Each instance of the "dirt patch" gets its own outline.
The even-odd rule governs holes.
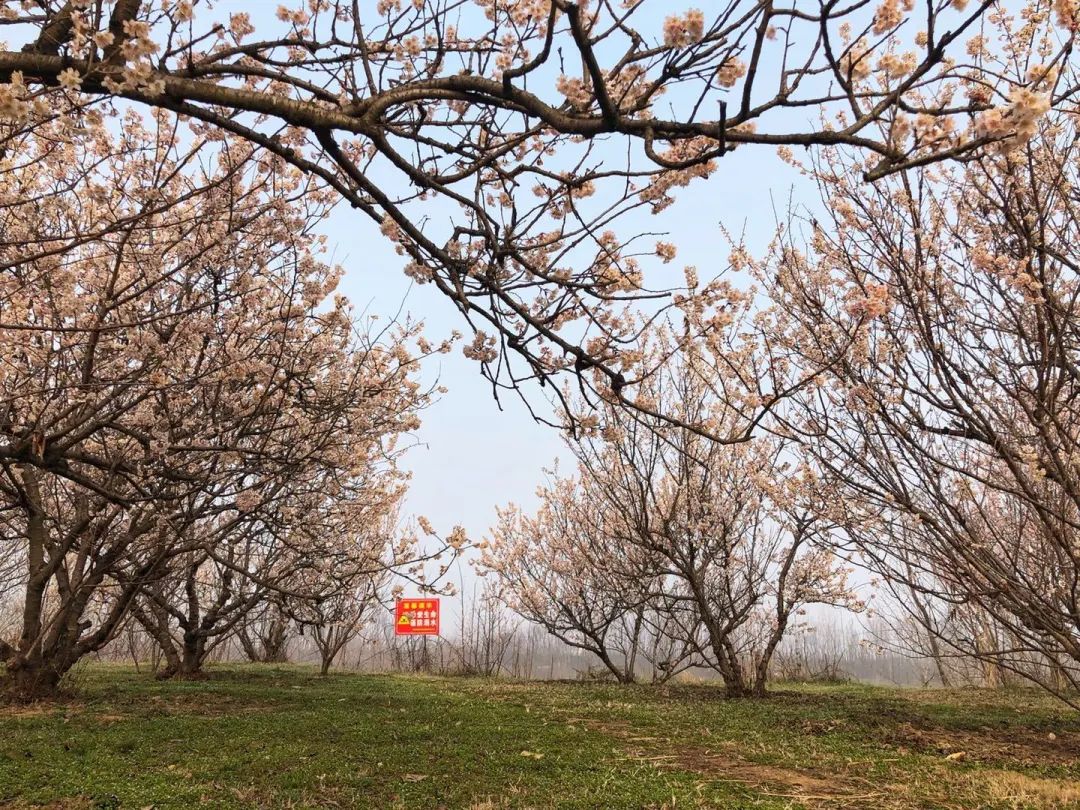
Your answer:
[[[73,709],[79,710],[80,704],[66,698],[62,700],[43,700],[30,703],[0,703],[0,719],[38,718],[69,711]]]
[[[661,768],[674,768],[699,774],[713,780],[737,782],[756,789],[761,795],[794,800],[808,807],[857,808],[890,806],[885,798],[894,798],[904,790],[899,786],[886,786],[835,774],[823,774],[807,769],[797,769],[753,762],[740,756],[737,743],[725,740],[715,747],[707,748],[682,745],[658,737],[642,736],[626,724],[582,719],[574,721],[623,741],[627,753],[634,758]],[[656,754],[661,749],[670,753]]]
[[[946,756],[963,752],[966,758],[982,762],[1027,767],[1041,765],[1080,766],[1080,733],[1063,731],[1057,733],[1025,728],[963,730],[947,729],[940,727],[915,725],[909,722],[903,722],[890,729],[884,740],[893,747]]]
[[[67,718],[90,718],[104,724],[140,719],[150,716],[184,716],[221,717],[252,714],[270,711],[274,708],[273,702],[234,698],[226,696],[201,695],[164,696],[153,695],[138,701],[95,701],[85,702],[72,699],[44,701],[28,704],[0,704],[0,720],[17,719],[33,719],[57,715]]]
[[[834,775],[824,776],[802,769],[796,769],[751,762],[741,758],[736,751],[737,743],[727,743],[716,749],[679,749],[676,762],[683,769],[705,774],[715,778],[732,780],[755,786],[767,786],[773,788],[773,792],[765,791],[766,795],[782,795],[802,800],[819,800],[842,805],[857,800],[866,800],[884,795],[879,790],[868,794],[864,786],[848,782],[843,778]]]
[[[11,718],[17,719],[24,718],[35,718],[45,716],[55,711],[57,706],[53,705],[37,704],[23,705],[11,704],[7,705],[0,704],[0,718],[6,719]]]

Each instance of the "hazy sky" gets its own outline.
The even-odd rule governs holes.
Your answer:
[[[425,379],[439,379],[450,391],[423,415],[423,426],[416,436],[422,444],[408,453],[405,464],[414,474],[406,511],[427,516],[440,531],[459,523],[476,539],[491,525],[495,505],[511,501],[530,505],[544,469],[564,450],[557,430],[535,423],[519,399],[503,392],[503,411],[499,411],[489,383],[481,377],[479,364],[462,357],[459,347],[452,353],[431,360],[424,369]],[[730,250],[718,225],[722,222],[735,234],[745,227],[751,244],[762,245],[771,235],[774,222],[773,201],[781,211],[786,208],[793,184],[802,179],[767,147],[742,147],[722,160],[718,171],[709,179],[683,190],[677,203],[657,217],[639,216],[622,223],[625,228],[666,232],[679,249],[677,260],[651,275],[655,284],[667,273],[673,286],[682,283],[684,264],[696,265],[703,280],[725,269]],[[454,329],[467,330],[453,304],[430,285],[414,286],[402,272],[402,261],[372,224],[351,209],[341,207],[324,226],[346,272],[342,289],[358,306],[385,317],[394,313],[404,300],[404,310],[426,323],[430,338],[437,339]],[[528,394],[539,403],[542,391],[537,386]]]
[[[459,346],[451,355],[438,356],[424,367],[425,381],[440,380],[450,391],[423,414],[423,426],[416,435],[419,445],[409,452],[403,464],[414,474],[404,513],[427,516],[441,533],[458,523],[476,540],[492,525],[496,506],[513,501],[525,506],[535,503],[535,491],[545,468],[565,452],[557,430],[534,423],[524,405],[512,394],[503,393],[503,411],[499,409],[477,363],[462,357]],[[678,246],[679,254],[673,263],[646,269],[648,284],[656,286],[683,284],[683,266],[695,265],[704,280],[724,269],[730,251],[718,225],[723,222],[734,235],[746,230],[750,246],[762,246],[773,232],[774,209],[785,210],[794,184],[802,180],[796,171],[781,162],[771,147],[743,146],[722,159],[715,175],[681,191],[677,203],[658,216],[638,212],[618,226],[630,232],[661,232]],[[402,273],[403,260],[365,216],[343,205],[323,224],[337,260],[347,270],[341,290],[361,309],[387,319],[400,309],[427,324],[427,335],[434,342],[454,330],[469,331],[453,304],[430,285],[416,286]],[[710,0],[654,4],[648,14],[637,17],[639,28],[660,37],[664,14],[698,5],[707,10]],[[227,0],[214,7],[223,18],[230,11],[249,10],[258,29],[274,28],[273,3],[256,6],[237,0]],[[624,144],[616,139],[612,158],[625,159]],[[528,394],[539,404],[543,390],[536,386]],[[809,202],[804,183],[797,199]],[[361,8],[373,6],[373,0],[363,0]],[[807,120],[817,113],[807,109]]]

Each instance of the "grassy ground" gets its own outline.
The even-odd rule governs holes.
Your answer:
[[[215,670],[210,681],[162,684],[128,669],[98,667],[82,673],[76,698],[58,704],[0,708],[0,806],[72,808],[298,807],[439,808],[909,808],[1080,807],[1080,716],[1033,693],[790,686],[764,701],[727,701],[708,685],[660,689],[560,683],[517,683],[420,677],[337,675],[322,679],[305,668],[232,668]]]

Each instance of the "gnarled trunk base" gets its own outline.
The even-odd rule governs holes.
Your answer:
[[[0,698],[17,703],[29,703],[57,698],[61,695],[60,685],[66,670],[41,662],[33,662],[11,658],[4,669],[0,669]]]
[[[169,662],[166,667],[157,673],[156,677],[160,680],[203,680],[208,677],[203,668],[206,656],[192,651],[185,650],[182,656],[170,655]]]

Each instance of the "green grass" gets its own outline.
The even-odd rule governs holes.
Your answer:
[[[71,701],[27,707],[0,707],[0,806],[100,808],[272,807],[497,808],[1080,807],[1080,716],[1048,699],[1028,692],[893,690],[856,686],[789,686],[764,701],[728,701],[707,684],[657,689],[596,684],[534,683],[396,676],[335,675],[324,679],[301,667],[219,667],[208,681],[163,684],[126,668],[96,667],[83,672]]]

